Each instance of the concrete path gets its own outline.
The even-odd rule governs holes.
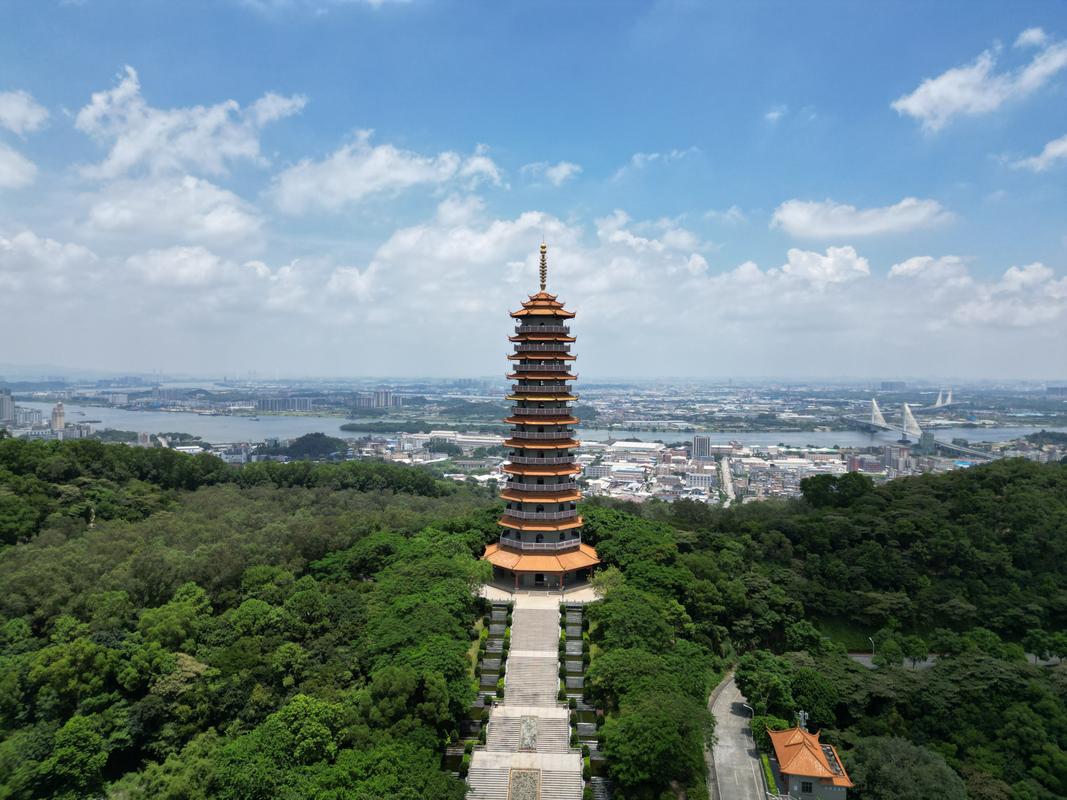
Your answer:
[[[716,742],[708,755],[709,787],[717,800],[765,800],[763,784],[759,771],[761,767],[749,726],[750,712],[744,707],[745,699],[736,686],[731,673],[713,694],[709,707],[716,720],[715,729]]]

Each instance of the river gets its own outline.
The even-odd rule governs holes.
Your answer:
[[[73,423],[85,420],[98,420],[95,429],[108,428],[152,433],[182,432],[198,436],[211,443],[260,442],[268,438],[291,439],[309,433],[319,432],[342,437],[358,436],[363,434],[342,432],[339,427],[349,420],[330,416],[264,416],[257,418],[241,416],[210,416],[190,412],[134,411],[116,408],[65,404],[66,420]],[[856,431],[809,432],[773,432],[711,432],[705,434],[715,443],[738,441],[747,444],[783,444],[796,446],[843,447],[865,447],[893,441],[897,436],[891,432],[872,434]],[[984,428],[934,428],[936,438],[947,441],[960,437],[972,442],[1010,440],[1038,430],[1034,427],[1005,426]],[[578,428],[579,437],[587,441],[632,438],[648,441],[680,442],[693,440],[693,432],[645,431],[616,429]],[[52,409],[51,403],[19,402],[20,406],[40,409],[47,421]],[[1067,432],[1067,428],[1048,427],[1048,430]]]

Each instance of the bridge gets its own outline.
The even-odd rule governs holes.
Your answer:
[[[864,430],[875,432],[889,432],[902,433],[905,442],[908,436],[918,437],[922,435],[922,431],[909,405],[904,403],[902,409],[902,422],[898,425],[889,425],[876,400],[872,398],[870,416],[860,417],[846,414],[842,419]],[[935,438],[933,443],[937,449],[979,460],[994,460],[995,456],[987,452]],[[940,408],[952,404],[951,391],[949,391],[948,402],[941,402]],[[939,402],[944,399],[939,392]]]

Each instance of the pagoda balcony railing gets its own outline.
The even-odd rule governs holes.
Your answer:
[[[513,455],[507,458],[511,463],[527,465],[553,465],[574,464],[575,456],[555,457],[543,457],[545,458]]]
[[[562,373],[568,371],[568,367],[565,363],[555,364],[528,364],[518,363],[509,365],[514,372],[543,372]]]
[[[520,325],[516,326],[516,334],[536,334],[540,333],[553,334],[569,334],[570,330],[568,325]]]
[[[516,540],[503,536],[500,539],[500,544],[504,546],[525,551],[556,551],[576,548],[581,545],[581,536],[556,542],[527,542]]]
[[[574,430],[551,431],[547,432],[541,431],[516,431],[514,430],[509,432],[510,438],[520,439],[539,440],[569,439],[574,435]]]
[[[577,482],[566,482],[551,484],[543,484],[520,482],[506,482],[502,488],[504,491],[511,490],[530,492],[559,492],[576,490],[578,485]]]
[[[560,393],[569,394],[569,387],[564,383],[553,383],[541,385],[516,384],[512,386],[512,391],[516,393],[538,394],[551,393]]]
[[[516,345],[516,352],[569,352],[570,348],[570,343],[539,343],[521,342]]]
[[[578,511],[575,509],[559,511],[528,511],[509,509],[505,509],[504,515],[519,519],[532,520],[556,520],[571,519],[578,516]]]
[[[571,416],[571,410],[569,407],[541,408],[514,406],[512,409],[512,413],[519,416]]]

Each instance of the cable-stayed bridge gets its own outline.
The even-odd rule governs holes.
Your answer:
[[[917,421],[914,413],[907,402],[903,404],[901,414],[901,423],[890,425],[876,400],[872,398],[869,416],[844,415],[843,419],[863,429],[878,432],[885,431],[900,432],[907,442],[908,437],[919,438],[923,432]],[[934,438],[935,447],[945,451],[983,460],[992,460],[996,458],[990,453]],[[947,401],[939,392],[940,406],[936,406],[930,408],[940,408],[952,404],[952,395],[949,389]]]

